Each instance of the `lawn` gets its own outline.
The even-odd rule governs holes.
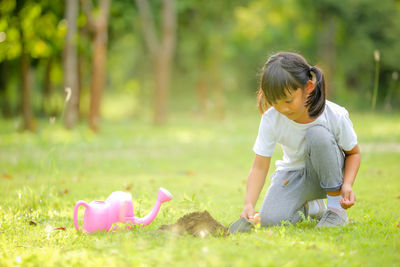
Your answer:
[[[252,147],[258,130],[259,116],[253,102],[246,102],[242,105],[229,109],[225,119],[221,121],[209,116],[197,117],[190,113],[172,112],[168,126],[155,127],[146,119],[103,121],[101,134],[97,135],[90,132],[84,123],[71,132],[63,129],[59,121],[40,120],[37,134],[15,132],[16,120],[0,120],[0,266],[233,266],[400,266],[400,116],[396,114],[370,114],[350,112],[362,151],[362,164],[355,185],[357,204],[348,211],[351,222],[348,226],[336,229],[314,229],[316,221],[307,220],[294,226],[259,228],[248,234],[202,238],[157,231],[161,225],[173,223],[187,213],[206,210],[217,220],[226,226],[238,218],[242,208],[247,176],[253,157]],[[104,200],[111,192],[119,190],[130,192],[133,197],[136,216],[144,216],[152,209],[159,186],[168,189],[174,196],[173,200],[164,204],[154,222],[147,227],[88,235],[75,230],[73,224],[73,207],[78,200]],[[273,161],[282,156],[277,148]],[[263,198],[269,181],[269,177],[262,193]],[[81,208],[80,217],[82,222],[83,212]]]

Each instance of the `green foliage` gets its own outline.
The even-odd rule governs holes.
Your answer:
[[[318,42],[329,29],[331,20],[334,28],[334,48],[331,52],[335,53],[333,66],[335,73],[334,80],[327,81],[335,86],[334,90],[341,94],[347,90],[355,91],[362,98],[361,102],[370,101],[370,97],[374,84],[374,71],[375,67],[373,54],[374,50],[379,50],[382,56],[381,61],[381,73],[389,73],[380,82],[380,97],[378,102],[382,103],[392,83],[391,73],[400,69],[397,45],[400,34],[400,7],[395,1],[385,1],[378,5],[373,1],[351,1],[347,2],[326,0],[322,1],[287,1],[251,1],[247,6],[237,7],[232,11],[235,16],[236,26],[233,32],[234,43],[237,50],[233,53],[240,66],[246,66],[249,71],[244,68],[239,69],[247,77],[251,77],[255,69],[260,68],[268,55],[280,50],[289,50],[299,52],[309,59],[312,64],[319,63],[324,60],[321,56],[323,47]],[[396,96],[395,103],[400,100]]]
[[[338,48],[343,59],[343,69],[346,77],[349,82],[350,88],[355,86],[358,91],[371,92],[373,87],[373,81],[375,65],[374,60],[374,51],[379,49],[381,56],[381,73],[388,72],[392,72],[400,69],[399,61],[395,59],[400,57],[400,53],[397,48],[398,39],[400,35],[400,7],[393,1],[384,1],[378,5],[373,1],[351,1],[349,5],[343,6],[343,28],[342,45]],[[388,91],[391,77],[386,77],[379,83],[382,90],[381,101]]]
[[[17,26],[15,25],[17,21],[16,20],[12,13],[16,6],[16,0],[5,0],[0,3],[0,31],[3,37],[0,43],[0,61],[3,61],[5,59],[13,59],[19,56],[21,52],[20,35]]]
[[[5,38],[3,42],[0,42],[0,61],[13,59],[19,57],[22,52],[22,47],[32,58],[46,58],[60,52],[63,46],[63,40],[66,33],[66,25],[61,21],[59,11],[63,12],[58,8],[61,4],[56,4],[52,1],[28,1],[22,6],[17,5],[15,0],[6,0],[1,2],[0,11],[0,32],[4,32]]]
[[[292,51],[299,52],[308,58],[313,58],[315,54],[315,28],[312,22],[306,18],[308,14],[313,12],[308,12],[300,5],[298,1],[287,0],[283,1],[251,1],[248,5],[236,7],[233,11],[235,22],[232,37],[233,54],[232,59],[237,65],[242,67],[237,69],[237,76],[246,81],[244,85],[254,92],[257,87],[258,79],[255,75],[261,68],[269,56],[275,52],[288,50]]]
[[[400,72],[400,51],[397,46],[400,41],[400,1],[382,1],[378,4],[373,0],[335,1],[289,0],[276,1],[270,0],[222,0],[218,1],[186,0],[176,2],[178,39],[171,85],[173,98],[179,98],[185,90],[191,97],[185,99],[187,106],[195,106],[199,101],[197,91],[201,84],[206,88],[208,100],[214,107],[217,101],[212,94],[221,94],[216,98],[245,91],[252,96],[258,87],[258,73],[268,56],[278,51],[287,50],[301,53],[313,64],[324,67],[328,76],[327,82],[332,91],[330,97],[364,109],[371,109],[375,65],[373,52],[378,49],[381,55],[377,101],[377,109],[384,107],[388,110],[396,109],[400,103],[399,81],[393,78]],[[3,0],[0,4],[0,61],[16,62],[23,52],[28,53],[33,60],[31,67],[37,71],[34,93],[36,99],[40,99],[42,73],[44,69],[39,62],[51,58],[56,59],[51,71],[53,86],[61,92],[63,76],[61,69],[62,53],[67,26],[64,17],[65,2],[46,0],[31,0],[27,1]],[[135,101],[144,103],[137,109],[148,109],[151,105],[154,67],[144,45],[143,36],[137,6],[133,0],[112,1],[110,13],[107,67],[107,91],[124,95],[124,89],[137,81],[139,89],[129,97],[136,106]],[[81,7],[77,22],[79,27],[78,48],[82,61],[83,104],[88,96],[89,80],[91,72],[91,41],[86,18]],[[5,95],[18,95],[19,67],[15,64],[9,70],[11,79],[7,87],[14,92]],[[160,26],[162,1],[149,1],[156,21],[156,26]],[[122,113],[130,116],[138,112],[136,108]],[[87,107],[82,105],[84,115]]]

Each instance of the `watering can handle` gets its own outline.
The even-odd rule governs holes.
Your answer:
[[[74,208],[74,225],[77,231],[78,230],[79,232],[78,216],[78,214],[79,206],[83,205],[87,208],[89,207],[88,203],[87,203],[84,201],[81,200],[77,202]]]

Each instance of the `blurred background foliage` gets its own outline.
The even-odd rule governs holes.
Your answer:
[[[158,81],[155,72],[157,65],[151,55],[145,39],[147,25],[138,7],[138,2],[147,2],[150,8],[156,36],[161,42],[168,31],[163,33],[165,2],[173,3],[176,35],[170,69],[169,90],[165,99],[168,108],[161,112],[176,111],[199,115],[212,114],[222,119],[233,101],[240,102],[242,98],[254,99],[258,84],[258,73],[270,54],[285,50],[301,53],[311,64],[320,66],[326,74],[329,98],[354,109],[368,110],[372,108],[376,89],[376,107],[380,110],[398,112],[400,101],[400,86],[398,80],[400,68],[400,0],[352,0],[346,1],[324,0],[317,1],[307,0],[223,0],[213,1],[191,0],[153,0],[149,1],[115,0],[110,2],[107,28],[108,36],[106,46],[105,83],[101,99],[101,115],[103,119],[130,119],[139,116],[151,117],[155,109],[154,100]],[[1,116],[5,118],[20,118],[36,120],[41,118],[62,117],[65,110],[65,70],[62,65],[65,58],[65,41],[68,30],[66,7],[68,1],[34,0],[21,1],[11,0],[1,0],[0,6],[0,94]],[[76,21],[77,29],[76,44],[78,61],[76,70],[79,87],[79,120],[85,120],[90,115],[91,89],[91,78],[93,71],[94,32],[89,28],[89,14],[84,12],[84,4],[89,1],[75,1],[80,2]],[[101,13],[103,0],[90,1],[93,8],[92,15]],[[28,91],[24,90],[24,62],[28,62]],[[32,110],[32,117],[20,116],[27,110]]]

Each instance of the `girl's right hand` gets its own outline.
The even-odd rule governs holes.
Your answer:
[[[244,217],[249,220],[252,219],[254,219],[255,212],[254,207],[250,204],[245,204],[242,212],[240,215],[240,217]]]

